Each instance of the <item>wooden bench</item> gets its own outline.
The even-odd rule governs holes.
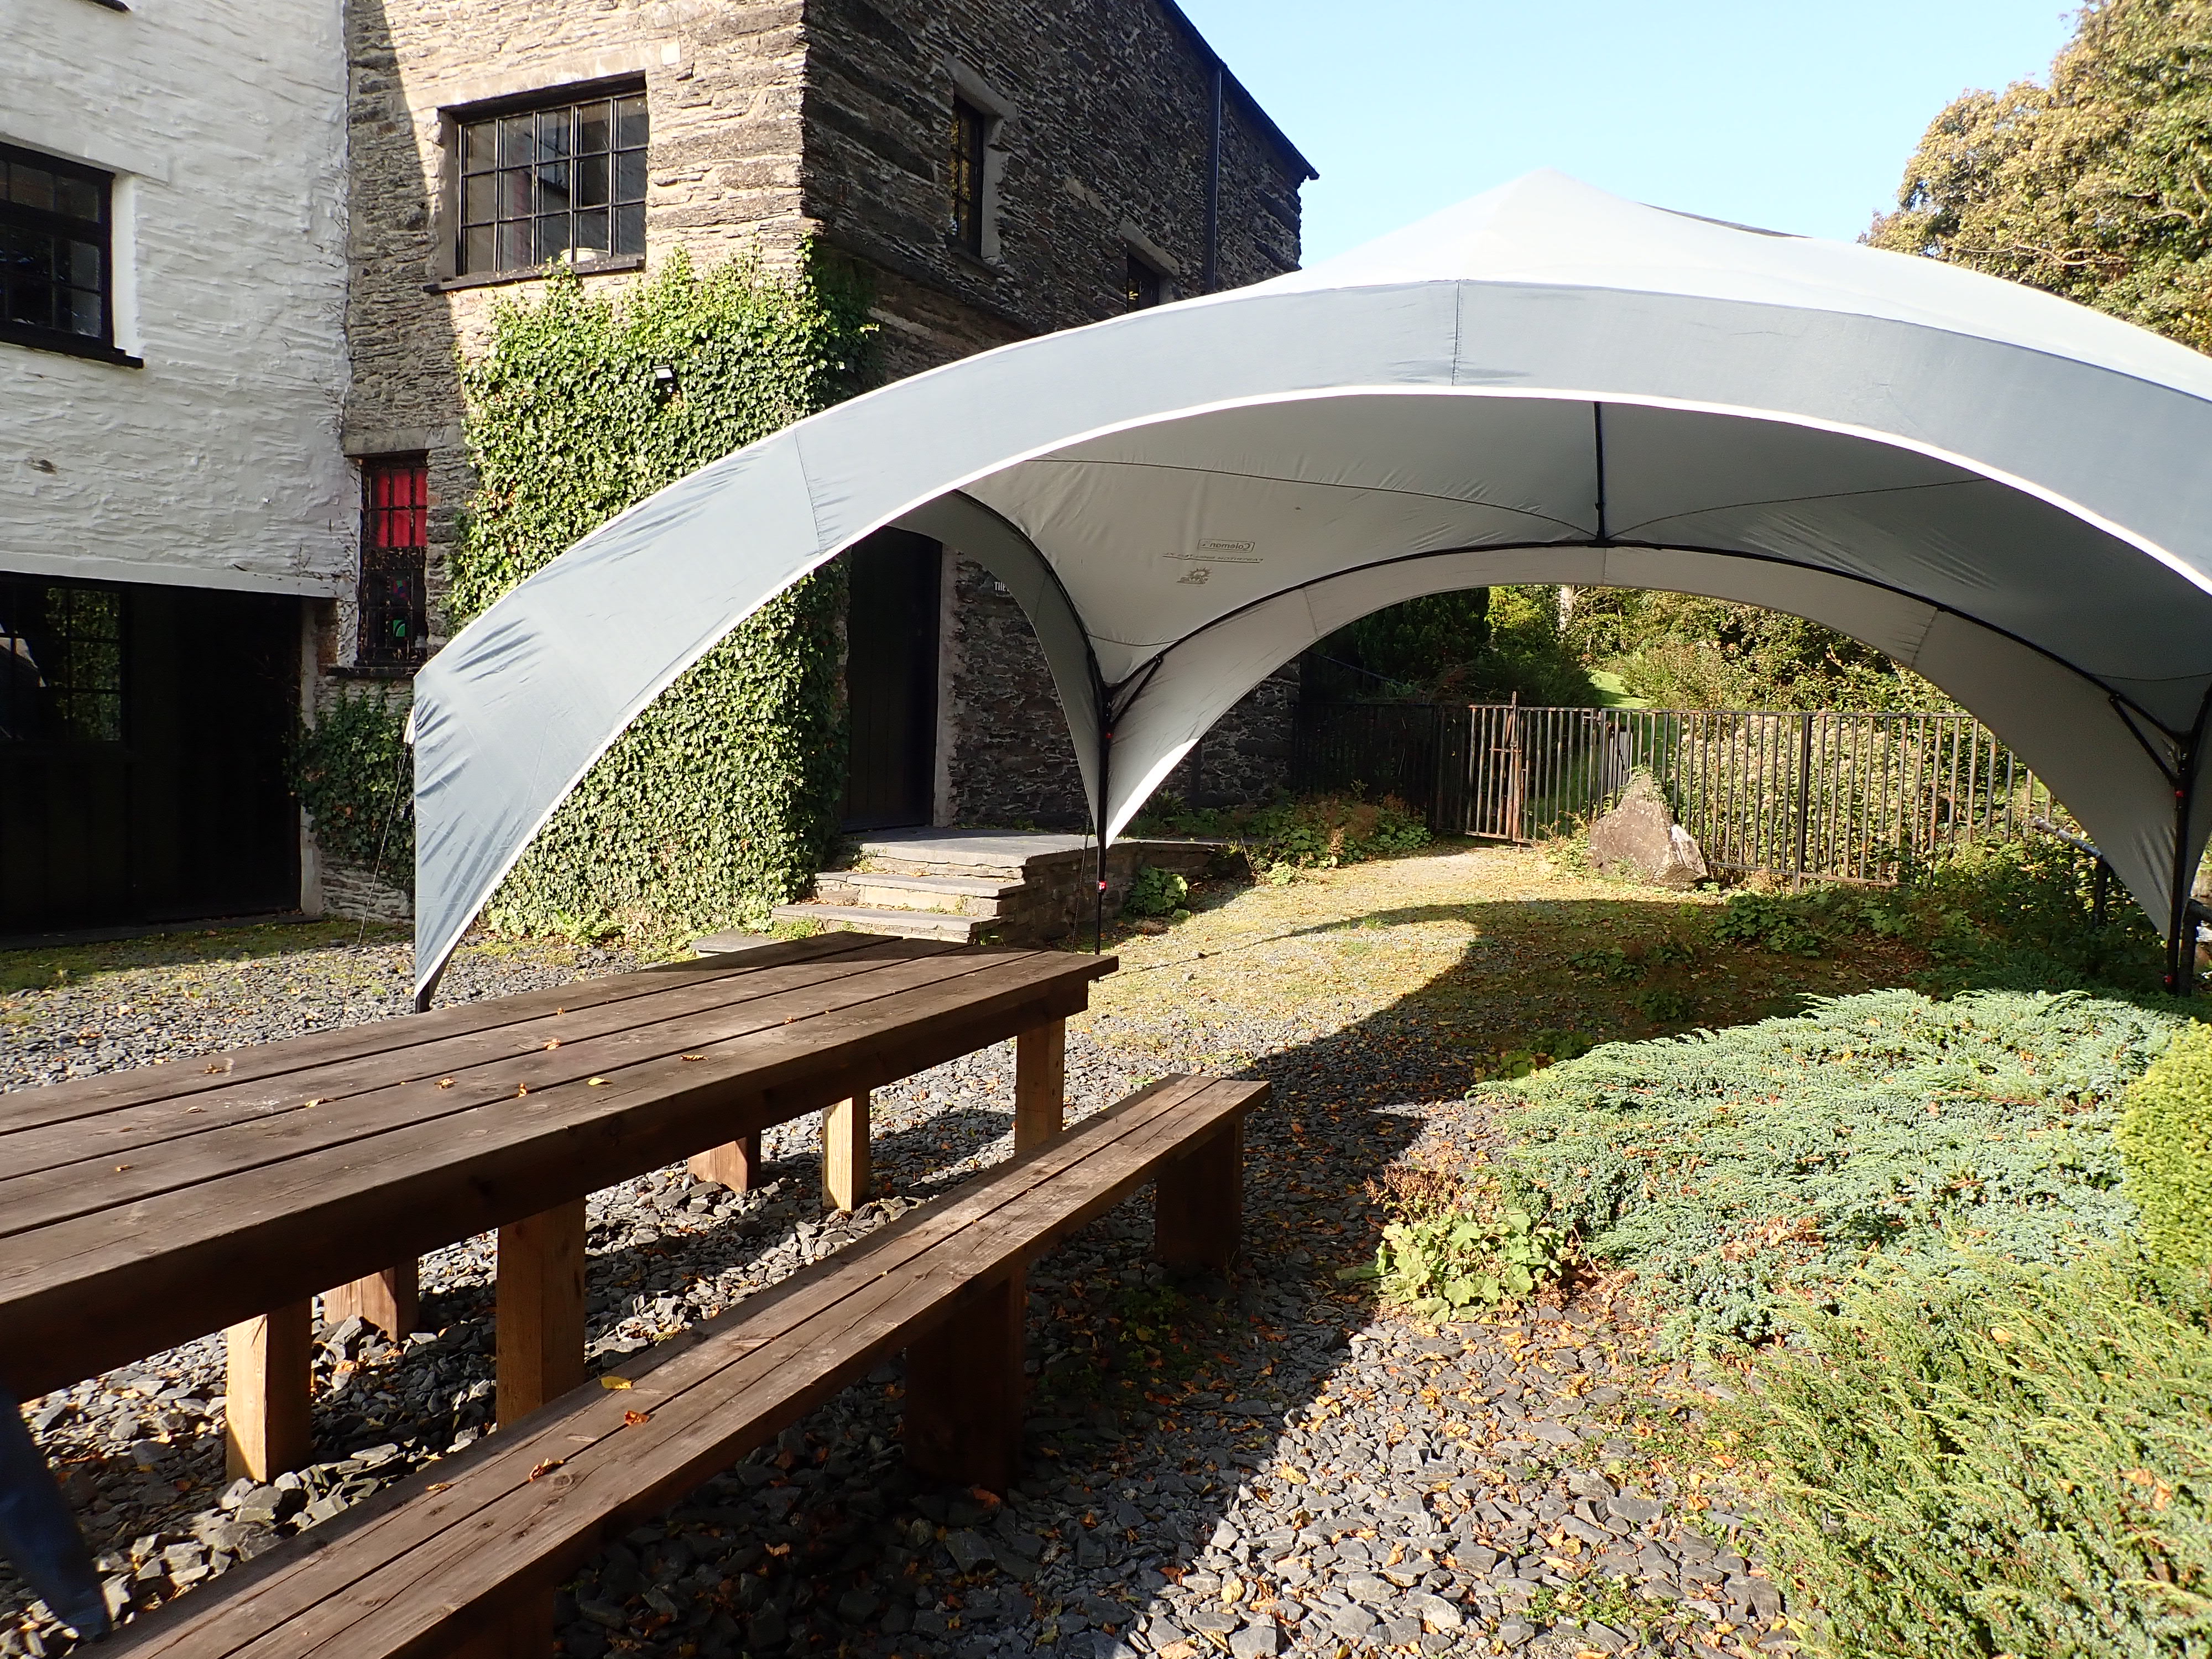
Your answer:
[[[905,1439],[910,1463],[929,1477],[1004,1492],[1017,1471],[1021,1437],[1026,1261],[1151,1182],[1156,1183],[1155,1254],[1174,1271],[1224,1267],[1236,1253],[1241,1231],[1243,1119],[1267,1097],[1266,1084],[1189,1077],[1164,1079],[701,1328],[618,1368],[630,1389],[589,1384],[129,1629],[123,1650],[150,1659],[273,1659],[317,1653],[351,1659],[455,1653],[541,1659],[550,1649],[553,1588],[607,1543],[672,1504],[900,1350],[906,1352]]]

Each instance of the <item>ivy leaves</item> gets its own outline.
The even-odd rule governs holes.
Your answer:
[[[810,247],[791,271],[771,272],[747,258],[700,272],[678,252],[653,276],[613,296],[569,272],[554,274],[536,297],[498,307],[487,349],[461,364],[469,455],[480,482],[452,563],[449,600],[456,628],[611,517],[678,478],[860,389],[873,333],[866,289],[853,274]],[[842,571],[834,566],[781,594],[719,644],[647,708],[583,780],[536,839],[487,909],[501,930],[596,938],[618,929],[654,942],[757,917],[803,890],[835,835],[844,768],[839,638],[843,607]]]

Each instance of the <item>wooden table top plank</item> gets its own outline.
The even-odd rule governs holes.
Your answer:
[[[604,1543],[616,1525],[658,1511],[726,1464],[733,1447],[761,1443],[957,1310],[963,1289],[978,1292],[1009,1265],[1129,1195],[1164,1150],[1187,1137],[1194,1126],[1163,1105],[1042,1180],[1009,1182],[1006,1192],[977,1194],[981,1207],[895,1263],[866,1251],[850,1265],[851,1291],[733,1362],[700,1342],[671,1361],[688,1373],[653,1386],[667,1364],[645,1373],[618,1398],[603,1396],[544,1425],[549,1435],[514,1425],[542,1454],[559,1449],[565,1465],[531,1482],[521,1455],[505,1469],[453,1484],[505,1489],[337,1594],[326,1594],[266,1640],[237,1649],[240,1659],[275,1659],[356,1634],[374,1651],[393,1650],[534,1563],[572,1567]],[[1215,1123],[1244,1110],[1253,1085],[1201,1088],[1182,1105],[1213,1102]],[[650,1413],[645,1425],[627,1422],[632,1411]]]
[[[444,1490],[386,1505],[351,1527],[340,1522],[323,1547],[285,1560],[242,1594],[226,1595],[219,1619],[195,1619],[187,1601],[176,1618],[149,1627],[129,1651],[198,1659],[253,1651],[252,1636],[280,1627],[344,1594],[322,1559],[331,1542],[344,1541],[356,1587],[388,1565],[411,1573],[423,1546],[440,1544],[455,1524],[485,1518],[494,1530],[518,1537],[517,1517],[489,1514],[518,1493],[563,1504],[576,1494],[573,1482],[546,1486],[528,1478],[557,1443],[578,1457],[623,1435],[640,1436],[624,1414],[647,1411],[655,1442],[694,1438],[705,1428],[722,1441],[745,1431],[728,1419],[730,1401],[764,1383],[777,1390],[776,1409],[796,1417],[811,1403],[792,1393],[793,1337],[830,1321],[805,1350],[830,1370],[842,1348],[849,1370],[852,1331],[891,1313],[890,1331],[902,1322],[890,1304],[900,1287],[891,1276],[981,1229],[1017,1242],[1035,1231],[1040,1210],[1070,1210],[1069,1176],[1091,1196],[1143,1170],[1161,1145],[1187,1126],[1174,1123],[1176,1109],[1215,1089],[1213,1079],[1168,1079],[998,1171],[976,1190],[913,1213],[842,1253],[830,1270],[762,1293],[687,1338],[674,1339],[617,1368],[634,1385],[628,1390],[570,1396],[417,1477],[416,1492],[433,1484]],[[735,1368],[713,1338],[742,1326],[752,1344]],[[921,1304],[943,1292],[939,1274],[919,1282]],[[977,1261],[966,1253],[953,1272],[972,1272]],[[646,1443],[641,1437],[621,1443],[624,1455]],[[1239,1109],[1230,1099],[1217,1117]],[[215,1645],[194,1638],[222,1635]]]
[[[508,1024],[562,1007],[578,1009],[656,992],[702,979],[736,978],[790,963],[844,954],[884,942],[876,936],[847,933],[782,942],[729,955],[647,968],[544,989],[475,1001],[225,1051],[0,1094],[0,1133],[78,1117],[143,1101],[175,1098],[241,1082],[274,1079],[319,1066]]]
[[[752,1006],[775,996],[787,999],[773,1016],[779,1020],[804,1005],[787,999],[817,986],[836,984],[901,962],[946,955],[953,946],[916,940],[921,950],[854,953],[799,963],[746,975],[681,982],[592,1007],[544,1012],[518,1022],[187,1096],[112,1107],[91,1117],[56,1121],[0,1135],[0,1186],[20,1176],[82,1164],[111,1165],[118,1158],[244,1125],[264,1125],[284,1113],[306,1109],[310,1098],[324,1109],[398,1087],[453,1078],[476,1085],[482,1067],[548,1054],[584,1041]],[[0,1214],[9,1200],[0,1195]]]
[[[205,1132],[130,1151],[122,1147],[0,1180],[0,1238],[12,1237],[83,1214],[92,1214],[422,1122],[446,1119],[587,1083],[653,1060],[698,1051],[702,1078],[722,1073],[731,1039],[773,1029],[790,1030],[822,1042],[818,1021],[840,1012],[947,981],[974,980],[1006,967],[1042,959],[1065,963],[1075,959],[1036,952],[981,954],[947,951],[883,963],[693,1014],[546,1048],[538,1040],[514,1049],[489,1048],[476,1066],[426,1073],[348,1097],[295,1098],[288,1108],[216,1123]],[[319,1073],[309,1073],[304,1085],[319,1088]],[[447,1074],[456,1080],[450,1089],[437,1086]]]
[[[386,1255],[417,1253],[575,1197],[580,1170],[592,1188],[629,1178],[726,1136],[788,1119],[872,1063],[892,1072],[964,1053],[1013,1026],[1079,1010],[1089,983],[1040,957],[994,969],[1003,988],[988,996],[957,981],[831,1015],[836,1041],[809,1040],[781,1026],[732,1041],[744,1060],[720,1069],[671,1060],[636,1068],[627,1088],[572,1086],[453,1120],[435,1120],[21,1235],[0,1261],[0,1377],[27,1395],[202,1334],[283,1300],[372,1271]],[[944,1004],[934,1049],[914,1030],[918,1003]],[[842,1054],[844,1070],[823,1063],[830,1049]]]

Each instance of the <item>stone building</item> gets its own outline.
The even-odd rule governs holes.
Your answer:
[[[220,0],[136,7],[111,0],[9,0],[0,10],[0,936],[296,908],[316,888],[283,759],[313,658],[313,618],[356,580],[356,483],[340,451],[346,298],[344,56],[339,0]]]
[[[702,264],[752,249],[773,263],[812,236],[863,266],[873,286],[884,374],[901,376],[1013,340],[1294,269],[1299,258],[1300,188],[1313,171],[1170,0],[349,0],[352,374],[343,434],[363,488],[362,581],[329,617],[321,649],[331,678],[404,680],[440,641],[441,572],[471,484],[461,447],[454,355],[482,342],[491,305],[561,257],[592,287],[627,283],[680,247]],[[1041,653],[1012,599],[958,552],[889,532],[851,555],[854,653],[852,825],[1075,823],[1083,814],[1075,764]],[[1229,717],[1178,781],[1186,791],[1250,795],[1281,779],[1290,696],[1273,682]]]

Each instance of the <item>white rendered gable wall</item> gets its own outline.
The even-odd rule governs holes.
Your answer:
[[[356,558],[358,493],[339,443],[345,360],[345,71],[339,0],[133,0],[127,13],[82,0],[0,0],[0,141],[112,171],[117,345],[143,362],[136,368],[0,342],[0,571],[324,595],[350,585]]]

